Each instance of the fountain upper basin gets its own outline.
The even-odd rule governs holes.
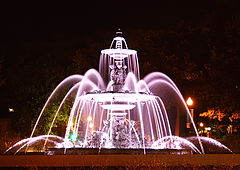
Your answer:
[[[82,99],[83,99],[87,101],[104,102],[126,102],[130,103],[145,102],[154,100],[157,97],[150,93],[146,93],[142,92],[141,93],[125,92],[115,92],[111,91],[103,92],[97,92],[93,91],[95,92],[89,92],[85,95],[79,97]]]

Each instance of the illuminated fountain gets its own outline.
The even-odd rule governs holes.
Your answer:
[[[171,79],[164,74],[159,72],[150,73],[142,81],[140,78],[137,51],[129,49],[125,40],[119,31],[113,40],[109,49],[102,50],[99,65],[99,72],[93,69],[88,70],[84,75],[72,75],[61,82],[52,93],[43,108],[34,127],[30,138],[21,141],[17,143],[12,147],[8,149],[6,153],[17,153],[22,151],[29,152],[31,148],[42,146],[39,150],[48,154],[57,154],[61,151],[64,154],[82,154],[88,151],[88,155],[91,152],[102,153],[107,150],[109,152],[116,150],[123,152],[150,153],[161,153],[166,150],[169,153],[184,153],[181,151],[188,151],[185,153],[204,153],[204,148],[202,142],[206,141],[226,150],[230,150],[215,140],[205,138],[202,141],[198,134],[195,125],[183,98],[180,92]],[[68,89],[60,103],[57,110],[54,114],[52,122],[47,134],[35,136],[36,130],[41,119],[44,115],[46,109],[51,103],[51,101],[63,88]],[[56,121],[60,111],[68,100],[72,101],[71,109],[64,136],[51,135],[54,123]],[[180,137],[178,132],[180,128],[177,121],[179,118],[179,108],[185,115],[190,117],[192,130],[197,137],[189,139]]]

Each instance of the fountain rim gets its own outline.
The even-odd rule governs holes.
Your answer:
[[[152,94],[153,93],[145,92],[139,92],[121,91],[116,91],[118,92],[112,91],[104,91],[98,90],[100,91],[91,91],[86,93],[85,95],[79,96],[80,101],[81,100],[100,102],[120,102],[131,103],[144,102],[151,101],[157,98],[158,97]]]
[[[136,50],[128,49],[103,49],[105,50],[101,50],[101,54],[114,54],[112,53],[116,54],[117,53],[122,54],[126,54],[130,55],[137,54],[137,51]]]

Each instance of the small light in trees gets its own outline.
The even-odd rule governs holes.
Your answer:
[[[9,112],[14,112],[14,109],[13,108],[9,108]]]
[[[204,127],[204,123],[202,122],[200,122],[199,125],[201,128]]]
[[[206,127],[205,129],[206,131],[210,131],[211,129],[211,127]]]
[[[88,122],[92,121],[92,117],[90,116],[88,116],[87,119]]]
[[[89,122],[89,126],[92,130],[93,126],[93,123],[91,122],[90,124]]]
[[[70,133],[70,139],[72,140],[76,140],[78,136],[77,135],[76,133],[72,133],[71,135]]]
[[[72,121],[70,121],[69,124],[70,128],[71,127],[74,125]]]

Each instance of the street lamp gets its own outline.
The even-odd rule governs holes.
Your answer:
[[[201,136],[203,136],[204,130],[204,123],[202,122],[199,123],[200,128],[200,132]]]
[[[191,97],[188,97],[187,101],[186,102],[187,105],[189,109],[192,119],[194,118],[194,109],[190,107],[192,107],[194,103]],[[187,113],[187,120],[186,127],[189,128],[190,128],[191,122],[189,115]]]
[[[187,101],[186,102],[189,107],[193,105],[193,101],[191,97],[188,97]]]

